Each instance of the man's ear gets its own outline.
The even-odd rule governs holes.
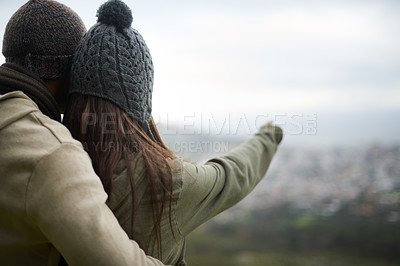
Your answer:
[[[50,79],[44,80],[45,83],[49,89],[49,90],[56,101],[58,105],[61,112],[62,113],[64,113],[66,105],[67,97],[69,86],[69,77],[63,77],[65,78],[60,78]]]

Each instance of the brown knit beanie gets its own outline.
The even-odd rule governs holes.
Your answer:
[[[70,70],[72,57],[78,44],[86,30],[85,26],[79,16],[72,10],[68,7],[55,1],[39,0],[30,0],[16,11],[6,26],[3,42],[3,54],[6,58],[6,62],[12,62],[25,67],[42,78],[48,79],[68,76]]]

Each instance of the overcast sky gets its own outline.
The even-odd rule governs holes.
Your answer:
[[[400,0],[350,0],[346,1],[304,0],[192,1],[147,1],[126,1],[133,11],[134,18],[133,25],[143,36],[150,49],[155,66],[155,81],[153,99],[154,116],[169,114],[169,119],[178,120],[184,115],[206,113],[224,117],[228,114],[269,114],[274,113],[317,114],[321,124],[327,123],[323,119],[325,114],[343,116],[383,113],[388,115],[383,120],[388,120],[385,125],[392,135],[400,135],[399,126],[390,124],[400,124],[400,119],[395,118],[400,111]],[[96,10],[104,1],[84,0],[66,0],[61,2],[72,8],[80,15],[88,28],[96,22]],[[9,18],[25,1],[12,0],[0,2],[0,35],[3,36],[5,26]],[[2,56],[0,62],[5,62]],[[363,117],[367,122],[369,117]]]

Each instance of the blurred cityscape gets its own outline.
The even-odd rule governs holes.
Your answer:
[[[387,221],[398,222],[400,218],[400,173],[400,145],[384,145],[372,144],[363,147],[349,148],[292,148],[288,147],[279,149],[267,175],[249,197],[242,201],[239,207],[246,209],[267,209],[278,204],[289,203],[298,209],[311,212],[317,215],[330,216],[341,209],[343,205],[364,195],[366,201],[359,206],[354,206],[354,212],[367,215],[381,208],[393,208],[393,211]]]
[[[329,216],[339,210],[344,203],[355,199],[362,194],[369,195],[375,195],[376,205],[400,205],[400,144],[371,144],[355,147],[303,147],[289,146],[279,147],[265,178],[260,182],[254,191],[237,206],[236,210],[243,209],[248,210],[261,208],[265,209],[283,203],[291,203],[298,209],[314,211],[321,215]],[[236,137],[216,136],[188,135],[184,136],[172,135],[164,136],[166,144],[178,154],[195,162],[204,162],[215,156],[222,156],[245,141],[245,138]],[[368,210],[373,211],[377,206],[368,205],[363,207],[364,211]],[[400,213],[392,216],[400,218]]]

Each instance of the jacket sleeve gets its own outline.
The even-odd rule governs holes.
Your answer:
[[[182,189],[175,213],[181,233],[185,236],[197,227],[219,213],[229,208],[238,202],[251,192],[258,183],[265,175],[279,143],[282,138],[282,130],[278,127],[270,125],[266,125],[253,137],[235,149],[224,156],[212,159],[203,165],[199,165],[183,162],[182,179]]]
[[[40,160],[36,166],[35,170],[30,179],[27,188],[26,211],[32,222],[62,254],[69,265],[163,265],[162,263],[146,255],[135,242],[130,240],[119,224],[117,220],[105,203],[107,197],[99,178],[93,170],[89,157],[79,146],[71,144],[61,144],[58,148]]]

